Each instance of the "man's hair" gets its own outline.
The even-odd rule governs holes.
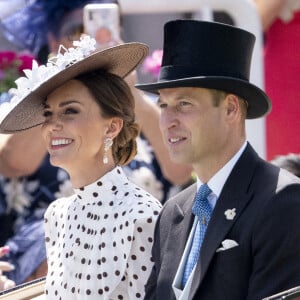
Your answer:
[[[230,93],[220,90],[214,89],[210,89],[211,92],[213,97],[213,105],[215,106],[219,106],[221,101]],[[247,112],[248,102],[241,97],[237,95],[236,96],[238,97],[241,109],[242,115],[245,119],[246,118]]]

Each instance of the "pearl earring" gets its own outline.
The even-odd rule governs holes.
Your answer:
[[[113,144],[113,139],[111,138],[105,138],[104,143],[104,148],[103,163],[106,164],[108,163],[108,157],[107,152],[109,149]]]

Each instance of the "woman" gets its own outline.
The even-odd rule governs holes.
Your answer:
[[[96,41],[86,36],[79,42],[74,42],[74,48],[58,54],[55,63],[50,62],[46,67],[34,68],[28,78],[19,81],[19,86],[11,103],[16,103],[2,122],[0,128],[3,133],[20,131],[41,124],[42,134],[53,165],[63,168],[68,172],[75,192],[73,196],[58,199],[49,206],[45,214],[45,231],[48,262],[48,273],[46,283],[46,294],[48,299],[142,299],[144,294],[144,286],[152,268],[151,254],[152,240],[155,222],[161,207],[159,201],[129,181],[119,166],[126,164],[136,155],[136,138],[138,134],[138,126],[134,118],[134,100],[129,87],[122,78],[131,72],[147,54],[147,46],[137,43],[125,44],[91,54]],[[26,88],[31,89],[27,97],[20,93]]]
[[[1,21],[5,36],[9,38],[11,42],[19,47],[28,49],[35,53],[39,52],[38,58],[42,63],[46,63],[46,58],[50,55],[57,53],[59,45],[64,45],[67,49],[72,45],[72,41],[80,38],[84,27],[82,22],[83,18],[83,8],[86,4],[93,3],[107,3],[119,5],[119,1],[113,0],[84,0],[64,1],[56,0],[46,1],[34,0],[7,17]],[[145,94],[141,91],[134,88],[134,86],[137,82],[137,77],[132,72],[131,76],[127,76],[126,80],[132,88],[131,90],[135,98],[135,108],[136,118],[141,128],[141,134],[137,140],[138,146],[138,155],[123,169],[129,178],[159,199],[162,203],[166,202],[168,198],[182,186],[190,183],[192,168],[188,165],[181,165],[175,164],[170,160],[168,152],[163,142],[159,128],[159,119],[160,111],[153,101]],[[20,156],[17,150],[9,151],[9,157],[12,164],[16,162],[16,157]],[[126,33],[126,29],[123,25],[122,5],[120,5],[120,11],[121,37]],[[31,164],[25,167],[31,169]],[[23,165],[26,163],[22,162],[17,165]],[[118,43],[122,41],[113,41]],[[36,160],[33,156],[32,160]]]

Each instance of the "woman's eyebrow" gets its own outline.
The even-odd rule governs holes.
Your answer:
[[[75,104],[73,103],[77,104],[82,105],[82,103],[76,100],[66,100],[68,101],[64,101],[59,104],[59,107],[63,107],[68,105],[71,104]],[[44,102],[43,105],[44,108],[50,108],[50,105],[46,102]]]

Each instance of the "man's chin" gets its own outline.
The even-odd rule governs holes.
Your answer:
[[[180,164],[187,164],[189,163],[187,159],[188,158],[184,156],[179,154],[170,153],[169,156],[170,154],[170,158],[173,163]]]

